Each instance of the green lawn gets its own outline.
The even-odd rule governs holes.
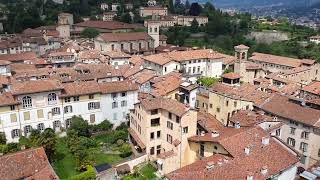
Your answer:
[[[80,172],[76,170],[76,162],[74,156],[70,152],[68,148],[65,140],[61,139],[60,138],[57,144],[57,158],[53,163],[52,165],[55,171],[60,179],[67,179],[75,175],[80,174]],[[105,154],[100,151],[100,147],[92,149],[93,157],[94,155],[95,163],[98,165],[105,163],[113,164],[118,162],[122,160],[124,158],[122,158],[118,155],[109,154]]]
[[[128,175],[122,178],[122,180],[149,180],[157,178],[157,176],[153,173],[156,172],[156,169],[152,166],[149,164],[145,165],[147,166],[142,167],[139,171],[139,175],[136,177],[135,177],[132,175]]]
[[[143,176],[148,178],[149,179],[155,178],[156,176],[154,173],[156,170],[154,167],[149,164],[145,166],[140,170],[140,171]]]
[[[64,140],[60,139],[57,144],[57,157],[62,159],[58,159],[53,162],[53,167],[60,179],[66,179],[69,177],[79,174],[81,172],[76,171],[75,166],[76,164],[75,160],[73,156],[70,152]]]
[[[113,164],[118,162],[122,160],[124,158],[122,158],[118,155],[98,153],[99,154],[95,154],[95,156],[96,164],[99,165],[105,163]]]

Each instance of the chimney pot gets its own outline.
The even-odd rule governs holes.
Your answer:
[[[244,151],[246,155],[249,155],[250,153],[250,148],[249,147],[245,147]]]
[[[269,137],[263,137],[262,140],[262,144],[266,146],[267,145],[268,145],[270,140]]]
[[[268,170],[267,166],[263,166],[261,170],[261,174],[264,175],[266,175],[268,171]]]
[[[220,134],[216,131],[213,131],[212,133],[212,137],[218,137],[219,135]]]
[[[253,180],[253,173],[250,172],[250,174],[249,172],[246,179],[249,180]]]

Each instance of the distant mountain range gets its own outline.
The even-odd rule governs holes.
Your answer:
[[[190,0],[193,2],[204,3],[208,2],[208,1],[212,3],[216,6],[220,8],[242,8],[250,6],[254,7],[263,6],[280,6],[288,8],[304,7],[319,6],[320,9],[320,0]]]

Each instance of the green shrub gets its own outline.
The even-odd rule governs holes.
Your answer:
[[[95,125],[90,125],[89,128],[92,132],[107,131],[109,131],[113,128],[113,124],[108,121],[109,120],[105,120],[99,124]]]
[[[84,172],[82,172],[82,173],[72,177],[68,178],[68,180],[91,180],[96,178],[96,176],[94,168],[91,166],[87,166],[87,170]]]
[[[118,130],[120,131],[116,131],[111,135],[113,136],[112,141],[112,143],[116,143],[117,141],[117,140],[121,139],[125,141],[126,140],[128,136],[127,132],[123,130]]]
[[[20,147],[18,143],[8,143],[6,146],[6,148],[4,150],[5,155],[7,153],[11,153],[16,152],[20,150]]]
[[[128,126],[126,122],[122,122],[116,129],[117,130],[127,130],[128,128]]]
[[[6,144],[6,140],[7,142],[6,138],[5,133],[1,132],[0,133],[0,144]]]
[[[125,157],[129,157],[132,153],[131,148],[129,144],[123,144],[119,149],[120,153],[121,151],[120,157],[125,158]]]
[[[71,120],[71,124],[69,130],[67,131],[71,130],[75,130],[76,131],[78,136],[82,136],[89,137],[90,135],[89,130],[89,126],[87,121],[85,120],[80,116],[73,116]]]
[[[21,138],[20,136],[19,142],[20,146],[24,145],[26,149],[27,148],[31,148],[33,146],[31,141],[29,140],[31,139],[29,139],[24,136],[22,136]]]

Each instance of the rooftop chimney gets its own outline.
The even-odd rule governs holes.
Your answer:
[[[262,144],[266,146],[267,145],[269,144],[269,139],[270,141],[269,137],[263,137],[262,140]]]
[[[245,147],[244,150],[245,154],[248,155],[250,154],[250,148],[249,147]]]
[[[235,128],[238,129],[241,127],[239,122],[237,121],[235,124]]]
[[[268,171],[268,170],[267,166],[263,166],[261,170],[261,174],[264,175],[266,175]]]
[[[211,162],[211,161],[207,163],[206,168],[208,170],[210,170],[214,168],[214,162]]]
[[[215,131],[212,132],[212,137],[214,137],[214,138],[219,136],[219,132]]]
[[[250,174],[249,172],[246,179],[249,180],[253,180],[253,173],[250,172]]]

